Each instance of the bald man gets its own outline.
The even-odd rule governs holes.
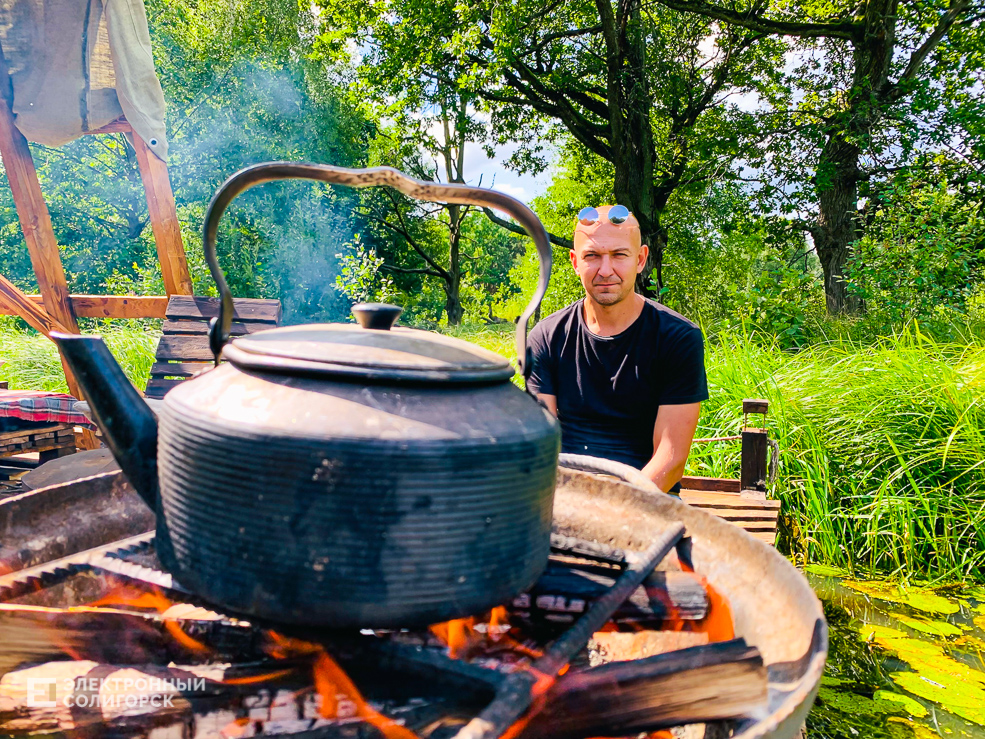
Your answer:
[[[699,418],[700,402],[708,398],[702,333],[695,324],[668,308],[635,293],[635,278],[645,267],[649,248],[641,242],[639,223],[623,205],[583,209],[578,218],[570,258],[584,288],[586,297],[538,322],[529,336],[535,362],[527,385],[559,420],[562,430],[562,452],[586,454],[626,463],[642,470],[662,491],[677,491]]]

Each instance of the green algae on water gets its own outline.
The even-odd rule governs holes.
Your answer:
[[[953,614],[960,611],[959,604],[935,593],[931,590],[923,588],[904,588],[900,586],[883,582],[873,582],[847,581],[842,582],[844,586],[878,599],[893,603],[903,604],[924,612],[943,614]]]
[[[944,637],[961,636],[964,632],[960,627],[945,621],[930,621],[925,619],[913,618],[897,613],[888,614],[907,626],[917,631],[939,637]]]

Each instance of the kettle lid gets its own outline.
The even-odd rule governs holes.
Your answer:
[[[392,326],[401,312],[399,307],[382,304],[358,304],[352,309],[361,325],[343,324],[311,324],[270,329],[236,339],[223,348],[223,357],[240,368],[286,374],[338,376],[355,380],[449,382],[491,382],[509,379],[515,373],[508,361],[499,355],[462,340],[427,331]]]

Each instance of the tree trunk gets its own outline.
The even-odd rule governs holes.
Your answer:
[[[461,279],[461,259],[460,246],[462,221],[464,217],[462,206],[450,204],[447,208],[449,215],[449,263],[448,276],[444,283],[446,298],[445,309],[449,325],[456,326],[461,324],[464,312],[460,297]]]
[[[859,164],[861,149],[858,143],[870,139],[881,113],[880,92],[887,84],[895,47],[898,0],[868,0],[864,7],[864,20],[866,31],[863,38],[853,43],[853,76],[851,88],[847,91],[845,108],[834,120],[827,133],[827,140],[820,154],[815,180],[819,206],[818,227],[814,233],[815,244],[824,274],[826,306],[830,315],[858,313],[862,306],[861,301],[848,290],[844,280],[845,268],[851,252],[851,244],[860,237],[858,205],[858,186],[863,177]]]
[[[859,177],[858,160],[860,152],[858,147],[848,142],[838,133],[832,133],[821,152],[816,178],[819,209],[818,226],[813,233],[817,253],[823,270],[826,305],[829,315],[850,314],[858,312],[860,305],[859,300],[848,290],[844,279],[845,269],[851,250],[851,244],[858,238],[857,217],[858,183]]]
[[[645,230],[641,229],[642,243],[649,246],[649,254],[644,271],[637,276],[636,284],[637,292],[648,298],[659,299],[659,295],[664,283],[662,272],[663,260],[668,242],[668,235],[667,231],[656,217],[656,224]]]
[[[615,48],[608,48],[607,85],[609,96],[612,161],[614,168],[614,182],[613,193],[617,202],[628,207],[640,223],[642,240],[652,248],[647,267],[637,279],[637,290],[647,297],[656,297],[660,286],[653,287],[651,276],[654,269],[661,270],[663,251],[667,243],[666,232],[660,225],[655,206],[654,169],[655,155],[651,122],[652,96],[647,84],[645,47],[645,38],[639,5],[635,3]]]

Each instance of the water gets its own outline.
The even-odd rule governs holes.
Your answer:
[[[818,698],[807,722],[810,739],[931,739],[935,737],[985,739],[985,590],[953,591],[946,594],[918,588],[903,589],[889,583],[851,581],[830,568],[809,566],[807,575],[824,606],[830,629],[830,655]]]

